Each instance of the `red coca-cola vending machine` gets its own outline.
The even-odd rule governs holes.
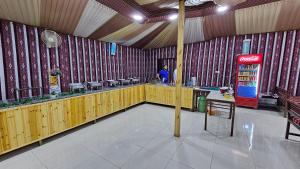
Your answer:
[[[246,107],[257,108],[258,107],[259,93],[260,89],[261,73],[263,62],[263,55],[261,54],[249,54],[245,55],[238,55],[237,60],[237,68],[236,79],[235,98],[237,106],[242,106]]]

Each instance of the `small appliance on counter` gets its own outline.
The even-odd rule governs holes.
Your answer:
[[[80,83],[70,83],[69,86],[70,92],[74,92],[76,90],[84,90],[85,88],[84,84]]]
[[[138,78],[133,78],[132,81],[133,84],[136,84],[140,82],[140,79]]]
[[[88,82],[87,85],[90,90],[102,88],[100,89],[103,89],[103,82],[99,82],[93,81],[95,82]]]
[[[119,82],[114,80],[108,80],[105,82],[107,82],[109,87],[116,87],[117,86]]]
[[[130,84],[130,80],[122,79],[118,79],[120,85],[129,85]]]
[[[129,79],[132,84],[136,84],[140,82],[140,79],[136,78],[128,78],[128,81]]]
[[[223,94],[227,92],[228,92],[229,88],[225,86],[224,87],[220,87],[220,93]]]

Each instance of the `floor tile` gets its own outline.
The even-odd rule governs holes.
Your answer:
[[[172,160],[171,160],[167,166],[166,169],[194,169],[190,167],[176,161]]]
[[[169,159],[165,157],[160,155],[156,150],[151,150],[143,149],[132,156],[122,167],[122,169],[164,169],[166,166],[169,160]]]
[[[0,164],[0,169],[46,169],[41,163],[32,153],[33,152],[28,151],[28,152],[23,153],[19,155],[12,157],[4,161],[1,161]]]
[[[224,169],[228,168],[233,169],[283,169],[300,169],[300,138],[291,136],[291,140],[284,140],[286,121],[279,112],[264,110],[258,110],[242,108],[237,108],[233,137],[229,137],[231,121],[227,117],[226,112],[218,111],[217,115],[208,117],[208,130],[204,132],[204,113],[192,112],[183,110],[181,114],[181,137],[177,138],[173,137],[174,129],[174,108],[160,106],[148,104],[144,104],[101,120],[94,124],[89,124],[71,131],[47,140],[44,145],[35,147],[32,149],[14,152],[15,156],[7,157],[7,159],[0,161],[0,169],[115,169],[119,168],[128,169],[166,169]],[[294,132],[299,132],[293,125],[290,129]]]

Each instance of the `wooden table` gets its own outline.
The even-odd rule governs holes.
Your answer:
[[[236,106],[234,97],[229,98],[225,98],[219,91],[210,91],[210,92],[207,96],[206,101],[206,105],[209,105],[209,108],[210,112],[212,107],[218,108],[227,109],[229,109],[230,110],[229,119],[231,119],[231,131],[230,136],[233,136],[233,132],[235,116],[235,106]],[[204,129],[207,130],[207,116],[208,112],[206,108],[205,115],[205,124]]]

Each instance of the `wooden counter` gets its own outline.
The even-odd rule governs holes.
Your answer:
[[[26,105],[0,110],[0,155],[35,142],[37,142],[54,135],[92,121],[102,117],[127,108],[145,101],[145,92],[144,85],[138,85],[134,86],[106,91],[62,99],[54,100],[46,102],[28,105]]]
[[[150,84],[146,84],[145,87],[146,98],[146,102],[155,103],[164,105],[175,106],[175,86],[159,85]],[[191,88],[183,87],[181,93],[182,91],[182,107],[185,108],[192,109],[193,105],[193,89]]]
[[[27,105],[22,105],[15,107],[0,110],[0,155],[25,146],[71,129],[105,116],[144,102],[149,102],[173,106],[175,102],[175,87],[158,85],[144,84],[131,86],[104,91],[65,98]],[[193,92],[193,88],[182,88],[182,107],[192,109]]]

